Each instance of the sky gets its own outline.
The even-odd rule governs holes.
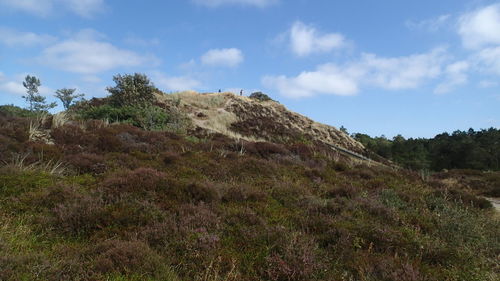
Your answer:
[[[0,0],[0,104],[26,105],[22,97],[25,92],[22,82],[27,74],[36,76],[42,81],[41,94],[54,101],[54,92],[61,88],[75,88],[87,98],[107,96],[106,87],[113,86],[113,75],[139,72],[146,74],[157,87],[167,93],[186,90],[202,92],[230,91],[238,93],[242,88],[247,95],[255,91],[262,91],[292,110],[317,121],[338,127],[343,126],[351,133],[358,132],[376,136],[430,137],[446,131],[500,127],[500,1],[474,0],[381,0],[377,1],[355,0],[141,0]]]

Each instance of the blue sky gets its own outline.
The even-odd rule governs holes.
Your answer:
[[[201,92],[213,92],[219,89],[238,92],[243,88],[247,94],[260,89],[292,110],[324,123],[336,126],[344,126],[350,131],[391,137],[398,134],[408,137],[428,137],[446,131],[500,127],[500,1],[464,0],[385,0],[375,1],[357,0],[345,1],[323,0],[145,0],[0,0],[0,104],[12,103],[23,106],[22,81],[27,74],[37,75],[42,81],[41,93],[53,101],[54,90],[65,87],[76,88],[88,97],[103,97],[115,74],[141,72],[147,74],[159,89],[168,92],[192,89]]]

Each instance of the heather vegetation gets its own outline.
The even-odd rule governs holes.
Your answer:
[[[116,76],[117,88],[133,92],[112,97],[122,90],[112,91],[109,98],[78,102],[69,108],[65,122],[45,122],[39,127],[48,135],[40,139],[31,138],[32,118],[28,111],[12,106],[0,107],[0,250],[0,280],[261,280],[280,281],[311,280],[415,281],[420,280],[499,280],[500,229],[499,216],[488,201],[476,195],[498,196],[500,173],[468,170],[444,172],[429,177],[407,170],[399,170],[387,166],[357,162],[325,146],[299,139],[285,144],[247,141],[215,133],[172,129],[187,126],[181,114],[167,104],[159,103],[149,95],[149,82],[136,75],[123,80],[128,86],[119,86],[124,76]],[[136,105],[124,101],[136,94],[136,87],[149,98]]]
[[[1,227],[0,238],[2,251],[0,279],[5,280],[495,280],[498,276],[499,222],[490,206],[465,188],[456,191],[438,177],[425,182],[416,174],[379,167],[359,166],[336,160],[332,152],[301,144],[286,146],[268,143],[236,142],[221,135],[192,138],[166,132],[146,131],[127,124],[108,125],[91,121],[54,128],[51,133],[55,145],[29,141],[26,133],[26,119],[2,115],[0,158],[4,159],[0,172]],[[491,182],[481,180],[475,174],[475,186],[479,189],[492,188]],[[51,168],[57,160],[64,163],[64,170],[56,173]],[[15,155],[25,155],[16,160]]]

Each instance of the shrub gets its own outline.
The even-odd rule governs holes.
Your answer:
[[[309,280],[313,279],[311,275],[320,267],[315,254],[316,249],[316,245],[313,241],[302,235],[295,233],[283,244],[279,246],[274,253],[267,257],[268,268],[267,273],[269,279],[278,281],[285,280],[291,281],[296,280]]]
[[[358,187],[350,185],[343,185],[339,186],[335,186],[328,190],[327,189],[326,195],[329,197],[342,197],[353,198],[359,194],[361,190]]]
[[[0,116],[11,117],[32,117],[36,114],[35,113],[31,111],[11,104],[12,105],[1,105],[0,108]]]
[[[106,120],[112,122],[117,122],[130,124],[147,130],[162,130],[167,128],[167,125],[171,119],[168,113],[164,110],[157,106],[149,105],[140,107],[129,105],[118,107],[110,105],[104,105],[96,107],[89,107],[78,111],[79,117],[85,120]]]
[[[30,151],[31,149],[32,154],[39,156],[37,157],[42,161],[53,160],[58,160],[62,157],[63,153],[60,147],[54,145],[42,143],[29,143],[28,147]]]
[[[269,96],[261,92],[254,92],[248,97],[254,99],[261,101],[273,101]]]
[[[142,242],[137,241],[109,240],[100,243],[97,245],[90,251],[92,255],[95,255],[94,264],[95,271],[103,274],[110,273],[133,274],[139,274],[151,277],[159,277],[168,272],[168,275],[164,276],[172,275],[164,260],[155,252]]]
[[[89,195],[76,195],[75,197],[65,201],[65,202],[57,205],[52,211],[53,217],[48,218],[48,222],[52,224],[52,227],[61,231],[61,232],[78,236],[88,234],[93,231],[100,229],[104,225],[108,225],[108,217],[105,213],[103,200],[98,197]]]
[[[219,201],[221,197],[220,192],[214,184],[208,183],[203,184],[201,183],[192,183],[187,185],[184,189],[189,201],[196,202],[203,202],[208,203],[215,202]]]
[[[210,209],[208,205],[202,203],[198,205],[190,204],[184,204],[179,206],[175,209],[175,213],[170,214],[166,216],[164,221],[148,226],[144,230],[142,234],[151,246],[158,249],[173,248],[177,248],[181,254],[188,255],[192,250],[201,251],[212,249],[218,246],[219,238],[217,233],[221,225],[221,221],[217,215]]]
[[[166,186],[166,175],[163,173],[151,168],[139,168],[132,171],[125,171],[112,174],[101,183],[101,187],[106,192],[117,195],[123,192],[140,192],[155,191],[165,186]]]
[[[247,185],[237,185],[235,186],[231,186],[226,189],[222,197],[222,200],[228,202],[244,202],[248,201],[252,202],[264,201],[268,195],[263,191],[255,186]]]
[[[463,191],[457,190],[452,190],[447,194],[449,198],[453,200],[464,204],[473,207],[481,209],[486,209],[493,208],[493,206],[491,202],[490,202],[486,199],[477,197],[474,195]]]
[[[136,73],[133,75],[128,74],[122,75],[117,75],[113,77],[113,81],[116,83],[116,87],[108,87],[107,90],[111,95],[109,98],[112,105],[119,106],[143,106],[152,104],[155,100],[154,92],[156,88],[150,81],[148,77],[143,74]]]
[[[90,137],[88,136],[82,128],[76,125],[70,124],[66,124],[62,126],[51,130],[51,135],[57,145],[88,145],[91,141]]]
[[[298,143],[291,146],[290,146],[289,150],[293,153],[299,156],[303,160],[309,159],[313,156],[313,152],[310,146],[300,143]]]
[[[24,142],[29,140],[29,136],[28,132],[29,126],[29,121],[25,119],[16,118],[12,117],[4,117],[0,115],[0,135],[11,138],[18,142]]]
[[[71,155],[67,156],[65,160],[71,165],[76,168],[79,173],[89,173],[94,175],[98,175],[103,173],[107,170],[107,166],[106,166],[104,157],[100,155],[96,154],[88,153],[79,153],[81,154]]]
[[[164,152],[162,156],[162,160],[165,165],[170,165],[174,163],[180,159],[180,155],[178,153],[174,152]]]
[[[251,153],[255,153],[261,156],[262,157],[267,157],[274,154],[285,155],[291,154],[290,153],[284,146],[278,144],[267,142],[256,142],[254,143],[246,143],[245,145],[245,149]]]

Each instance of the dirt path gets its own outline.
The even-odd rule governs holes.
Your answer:
[[[486,197],[484,198],[491,202],[496,210],[500,212],[500,198],[490,198]]]

